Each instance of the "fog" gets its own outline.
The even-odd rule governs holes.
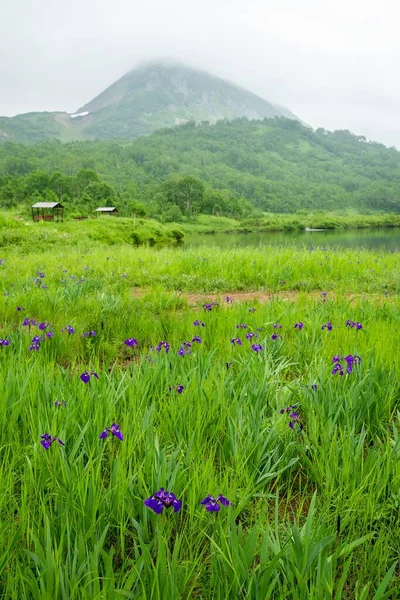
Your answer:
[[[383,143],[400,147],[400,81],[397,75],[400,53],[397,31],[400,7],[396,0],[324,0],[204,0],[200,3],[180,0],[149,0],[142,4],[135,0],[71,0],[67,3],[47,0],[0,0],[0,115],[11,116],[22,112],[62,110],[72,112],[91,99],[127,71],[144,61],[155,59],[170,59],[207,70],[241,85],[273,102],[285,105],[314,128],[347,129]]]

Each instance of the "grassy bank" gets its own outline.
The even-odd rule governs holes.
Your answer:
[[[0,247],[17,247],[29,249],[33,244],[45,247],[82,245],[85,241],[88,248],[94,245],[127,245],[150,244],[181,241],[191,234],[202,233],[227,233],[281,231],[301,231],[307,227],[327,229],[361,229],[387,227],[400,227],[400,216],[392,215],[359,215],[351,213],[345,215],[329,214],[291,215],[262,214],[258,218],[254,218],[238,221],[224,217],[198,215],[195,220],[163,224],[155,220],[142,218],[101,217],[97,219],[90,218],[80,221],[67,218],[64,223],[46,222],[33,222],[28,218],[17,213],[3,211],[0,215]]]
[[[224,217],[219,217],[208,215],[199,215],[193,223],[187,222],[175,224],[188,234],[195,233],[264,232],[273,231],[298,231],[303,230],[307,227],[321,229],[360,229],[394,227],[400,227],[400,215],[390,214],[380,214],[364,215],[352,212],[342,214],[330,213],[284,214],[262,213],[258,216],[245,219],[238,221]]]

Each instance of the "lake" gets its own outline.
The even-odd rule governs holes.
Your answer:
[[[259,246],[263,245],[307,247],[331,247],[354,248],[362,247],[368,249],[393,251],[400,250],[400,228],[381,228],[377,229],[329,230],[322,231],[268,232],[199,234],[188,236],[184,242],[184,247],[193,247],[214,245],[219,247],[236,246]]]

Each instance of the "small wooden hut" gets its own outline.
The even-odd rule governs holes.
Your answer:
[[[96,214],[96,216],[98,216],[102,214],[118,216],[119,214],[118,209],[115,207],[100,207],[95,210]]]
[[[63,221],[64,217],[64,206],[57,202],[38,202],[31,206],[32,212],[32,217],[33,221],[52,221],[56,220],[59,221]]]

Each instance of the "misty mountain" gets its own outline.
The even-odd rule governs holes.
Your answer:
[[[29,113],[9,118],[0,116],[0,142],[9,141],[25,143],[35,143],[57,139],[63,141],[121,138],[135,138],[141,135],[147,135],[161,128],[177,125],[190,121],[214,123],[222,119],[233,119],[243,117],[256,120],[283,116],[299,120],[289,109],[275,105],[245,89],[206,72],[180,65],[153,63],[130,71],[89,102],[83,105],[72,116],[65,112],[57,112]]]

